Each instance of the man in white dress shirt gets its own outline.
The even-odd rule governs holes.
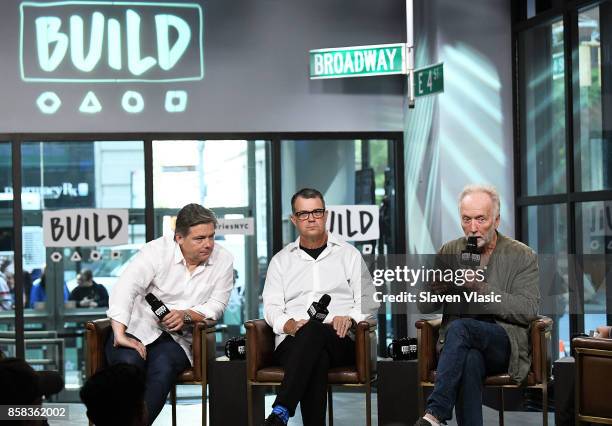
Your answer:
[[[184,326],[206,319],[218,320],[224,312],[233,286],[233,257],[228,251],[214,242],[217,221],[213,212],[197,204],[189,204],[181,209],[177,216],[174,236],[165,236],[147,243],[130,263],[115,285],[111,293],[107,314],[111,321],[113,333],[106,345],[106,356],[109,364],[127,363],[139,366],[146,372],[146,386],[145,397],[151,424],[162,409],[168,394],[178,374],[193,363],[191,346],[192,338],[191,328]],[[144,298],[150,292],[165,304],[170,311],[160,322]]]
[[[318,190],[306,188],[299,191],[291,198],[292,210],[291,220],[300,236],[273,257],[268,268],[263,294],[264,314],[266,321],[273,329],[276,335],[274,358],[275,364],[283,366],[285,375],[273,406],[273,412],[266,420],[265,425],[285,425],[299,402],[304,426],[325,424],[327,378],[329,367],[355,364],[355,347],[353,330],[357,322],[371,317],[376,307],[373,303],[371,277],[359,252],[356,248],[327,232],[325,227],[327,216],[323,195]],[[324,323],[330,323],[331,327],[309,318],[307,311],[313,302],[318,301],[324,293],[332,297]]]

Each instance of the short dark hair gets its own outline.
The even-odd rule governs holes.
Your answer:
[[[298,197],[304,198],[306,199],[319,198],[323,204],[323,208],[325,208],[325,203],[324,198],[321,192],[315,189],[311,188],[303,188],[298,191],[292,196],[291,201],[292,212],[295,213],[295,202]]]
[[[86,281],[89,281],[93,279],[93,274],[91,270],[89,269],[82,269],[80,273],[82,279]]]
[[[184,237],[189,233],[189,229],[193,226],[204,224],[212,223],[216,229],[217,225],[217,219],[214,213],[210,210],[196,203],[192,203],[185,206],[178,212],[175,227],[175,234],[178,234]]]
[[[90,421],[97,426],[115,426],[120,424],[133,426],[138,425],[144,425],[147,417],[144,397],[145,391],[145,376],[143,370],[133,365],[120,363],[99,371],[89,378],[80,391],[80,397],[87,409],[87,415]]]

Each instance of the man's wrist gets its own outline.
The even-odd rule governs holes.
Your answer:
[[[291,333],[295,327],[295,323],[296,321],[292,318],[290,318],[290,319],[286,321],[284,326],[283,327],[283,332],[286,334],[291,334]]]

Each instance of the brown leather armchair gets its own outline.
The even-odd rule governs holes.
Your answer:
[[[526,381],[526,387],[541,389],[542,393],[543,415],[543,425],[547,426],[548,422],[547,391],[550,369],[550,360],[548,352],[553,321],[547,317],[540,317],[531,323],[530,330],[530,338],[532,347],[531,354],[532,361],[531,368]],[[436,376],[437,357],[436,344],[441,323],[440,319],[434,320],[420,320],[416,322],[418,343],[419,409],[424,412],[424,387],[434,387]],[[504,401],[503,394],[504,388],[516,388],[521,387],[512,381],[508,373],[485,377],[484,387],[499,387],[500,402],[499,425],[504,426]]]
[[[575,403],[576,425],[580,425],[586,422],[605,424],[612,424],[612,405],[609,400],[612,392],[612,339],[589,338],[585,337],[572,339],[572,345],[575,351],[576,378],[575,387]]]
[[[177,378],[177,384],[190,384],[201,385],[202,391],[202,424],[207,425],[207,407],[206,402],[207,394],[208,360],[215,360],[215,321],[194,322],[193,340],[192,345],[194,366],[185,370]],[[86,322],[86,375],[89,377],[107,365],[104,348],[106,342],[112,330],[110,318]],[[172,406],[172,426],[176,425],[176,384],[172,389],[170,395]]]
[[[371,426],[371,387],[376,378],[376,320],[358,322],[355,335],[356,351],[356,361],[355,366],[333,368],[328,371],[328,405],[329,425],[333,426],[333,414],[332,385],[359,387],[365,388],[366,408],[366,424]],[[247,398],[249,426],[253,426],[253,408],[252,387],[258,385],[279,386],[285,375],[282,367],[274,366],[272,360],[275,337],[273,329],[262,319],[247,321],[246,324]]]

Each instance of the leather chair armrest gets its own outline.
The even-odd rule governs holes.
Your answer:
[[[418,320],[415,324],[417,329],[418,349],[418,359],[419,381],[428,381],[429,372],[435,369],[437,359],[436,348],[436,344],[441,323],[441,319],[436,319],[432,320]]]
[[[208,361],[215,358],[215,346],[216,342],[214,333],[217,331],[216,327],[217,321],[206,319],[202,321],[195,322],[193,326],[192,345],[192,350],[194,374],[194,378],[198,381],[202,379],[202,367],[208,365]],[[204,333],[206,337],[206,355],[205,359],[202,359],[202,336]]]
[[[572,347],[575,349],[592,349],[612,352],[612,339],[608,338],[579,337],[572,339]]]
[[[262,318],[245,322],[246,334],[246,350],[247,376],[248,380],[256,380],[257,371],[272,364],[272,357],[275,347],[275,335],[271,327]]]
[[[355,341],[356,353],[355,360],[359,381],[361,383],[366,383],[370,381],[376,372],[377,355],[376,346],[376,337],[377,321],[374,319],[367,319],[358,323],[356,327],[355,336]]]
[[[85,326],[86,328],[86,373],[87,377],[91,377],[96,372],[106,366],[105,349],[104,351],[105,344],[112,331],[111,324],[111,320],[107,318],[92,321],[88,321]]]
[[[530,325],[530,332],[532,355],[531,369],[534,375],[536,383],[543,383],[543,379],[548,379],[550,375],[550,363],[548,351],[550,340],[550,333],[552,329],[553,322],[551,318],[542,316],[532,321]]]

